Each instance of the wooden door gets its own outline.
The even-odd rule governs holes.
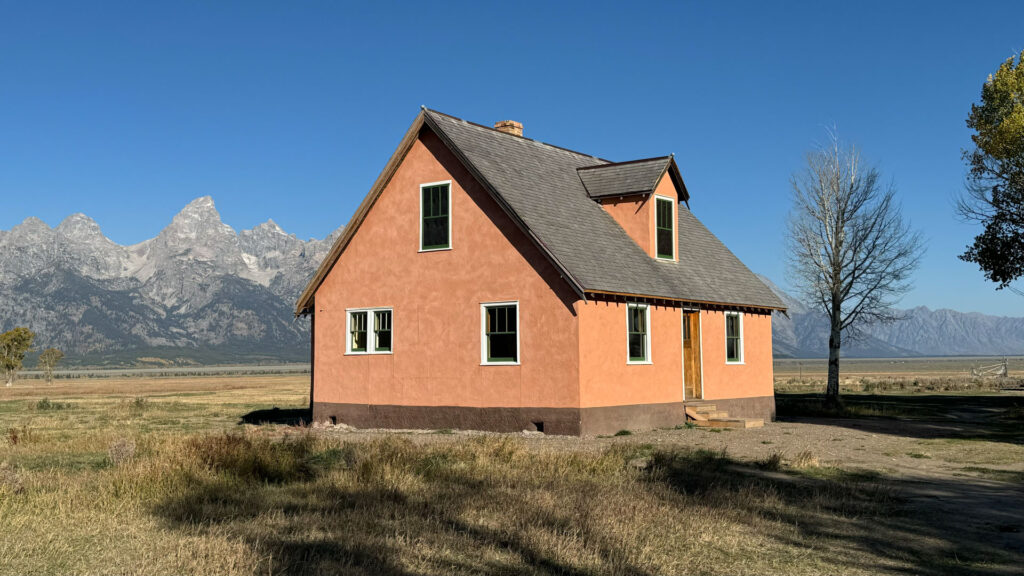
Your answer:
[[[692,311],[688,310],[683,312],[683,355],[685,395],[686,399],[700,399],[702,395],[701,356],[700,344],[701,346],[699,311]]]

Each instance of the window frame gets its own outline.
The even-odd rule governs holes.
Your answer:
[[[373,320],[372,327],[368,326],[369,331],[372,332],[372,346],[374,353],[382,354],[391,352],[393,347],[393,311],[390,309],[376,309],[372,311]],[[387,330],[378,330],[377,325],[378,315],[386,313],[388,318],[388,326]],[[379,333],[387,331],[389,338],[389,345],[386,349],[379,346]]]
[[[745,363],[744,328],[744,316],[743,312],[737,311],[727,311],[724,315],[725,356],[725,363],[731,365],[741,365]],[[739,334],[735,337],[738,342],[737,350],[738,354],[738,359],[734,360],[730,360],[729,355],[729,342],[730,338],[728,330],[728,317],[735,316],[738,320],[738,328]]]
[[[677,208],[677,202],[670,197],[661,195],[654,195],[654,236],[654,255],[657,260],[668,261],[675,261],[677,250],[678,234],[676,228],[678,223]],[[658,246],[658,232],[660,229],[658,226],[658,205],[659,201],[668,201],[672,211],[671,218],[671,231],[670,238],[672,254],[669,256],[664,256],[659,253]]]
[[[516,366],[520,365],[522,360],[521,337],[521,310],[518,299],[515,301],[506,301],[484,302],[480,303],[480,361],[481,366]],[[492,361],[488,359],[487,346],[488,342],[487,333],[487,309],[493,307],[513,306],[516,311],[516,361]]]
[[[419,193],[417,198],[419,215],[418,234],[418,241],[419,252],[433,252],[451,250],[453,245],[452,231],[453,209],[452,211],[453,203],[452,180],[448,180],[436,182],[424,183],[419,185]],[[423,234],[424,230],[423,197],[423,192],[425,188],[432,187],[446,185],[448,189],[448,213],[447,246],[431,247],[425,247]]]
[[[653,363],[652,354],[652,334],[650,318],[650,305],[645,303],[637,302],[627,303],[626,310],[626,339],[627,365],[648,365]],[[645,336],[644,340],[645,356],[644,360],[634,360],[630,353],[630,339],[631,333],[629,329],[630,313],[630,309],[642,308],[644,310]]]
[[[366,355],[389,355],[394,353],[394,319],[395,315],[392,307],[379,307],[346,308],[346,317],[345,327],[346,333],[345,355],[361,356]],[[377,339],[374,320],[377,312],[389,312],[391,316],[391,347],[385,350],[377,350]],[[366,350],[353,350],[352,345],[351,331],[353,314],[365,313],[367,318],[366,329]]]

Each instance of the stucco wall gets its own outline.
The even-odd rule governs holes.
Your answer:
[[[743,364],[726,364],[725,315],[723,311],[706,311],[701,312],[701,318],[704,388],[704,399],[745,398],[773,396],[773,374],[771,320],[770,314],[743,313]]]
[[[554,269],[493,200],[429,130],[423,131],[316,294],[314,403],[426,406],[532,407],[579,407],[577,326],[572,305],[576,297]],[[481,302],[519,300],[521,366],[480,366]],[[419,184],[452,179],[452,250],[419,253]],[[393,307],[393,355],[345,355],[346,308]]]
[[[628,235],[651,257],[656,257],[655,251],[656,245],[656,215],[654,198],[650,196],[633,195],[631,196],[607,198],[601,201],[602,206],[619,224]],[[655,189],[655,195],[671,198],[674,203],[674,222],[678,222],[678,201],[679,195],[674,183],[666,173],[659,182]],[[678,260],[678,231],[674,238],[675,245],[674,254],[674,260]]]
[[[580,399],[583,408],[632,404],[655,404],[682,401],[682,355],[681,312],[678,307],[651,305],[649,337],[651,341],[651,364],[628,364],[626,303],[591,300],[577,305],[580,327]]]

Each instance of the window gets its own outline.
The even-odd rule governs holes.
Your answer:
[[[649,319],[649,309],[647,305],[641,304],[627,304],[628,358],[628,363],[650,363]]]
[[[742,314],[738,312],[727,312],[725,315],[726,327],[726,363],[743,363],[743,345]]]
[[[451,205],[450,182],[439,182],[441,183],[424,184],[420,186],[421,204],[420,245],[421,251],[440,250],[449,249],[451,245]]]
[[[349,328],[350,338],[350,352],[366,352],[367,324],[367,312],[355,312],[350,314],[350,324]]]
[[[674,259],[674,242],[675,238],[674,229],[674,203],[671,199],[662,197],[656,197],[656,254],[658,258],[670,259]]]
[[[346,354],[390,354],[392,350],[392,310],[388,308],[377,308],[375,309],[362,309],[348,310],[347,330],[349,334],[346,346]]]
[[[482,364],[519,364],[519,341],[518,302],[506,302],[481,304],[482,326],[482,344],[481,357]]]
[[[374,350],[377,352],[391,352],[391,322],[392,312],[389,310],[379,310],[374,312]]]

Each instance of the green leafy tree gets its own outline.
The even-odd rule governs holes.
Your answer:
[[[57,365],[63,358],[64,354],[61,350],[53,348],[48,348],[39,355],[38,364],[39,369],[43,371],[46,377],[48,383],[52,383],[54,371]]]
[[[976,132],[972,137],[975,149],[962,153],[970,168],[965,190],[956,207],[965,220],[980,223],[984,229],[960,257],[964,261],[977,263],[986,277],[1003,289],[1024,274],[1024,51],[1019,57],[1007,59],[994,74],[989,76],[982,89],[981,102],[972,106],[966,125]]]
[[[25,327],[17,327],[0,335],[0,372],[4,377],[8,387],[13,384],[18,371],[22,369],[24,357],[31,349],[35,334]]]

